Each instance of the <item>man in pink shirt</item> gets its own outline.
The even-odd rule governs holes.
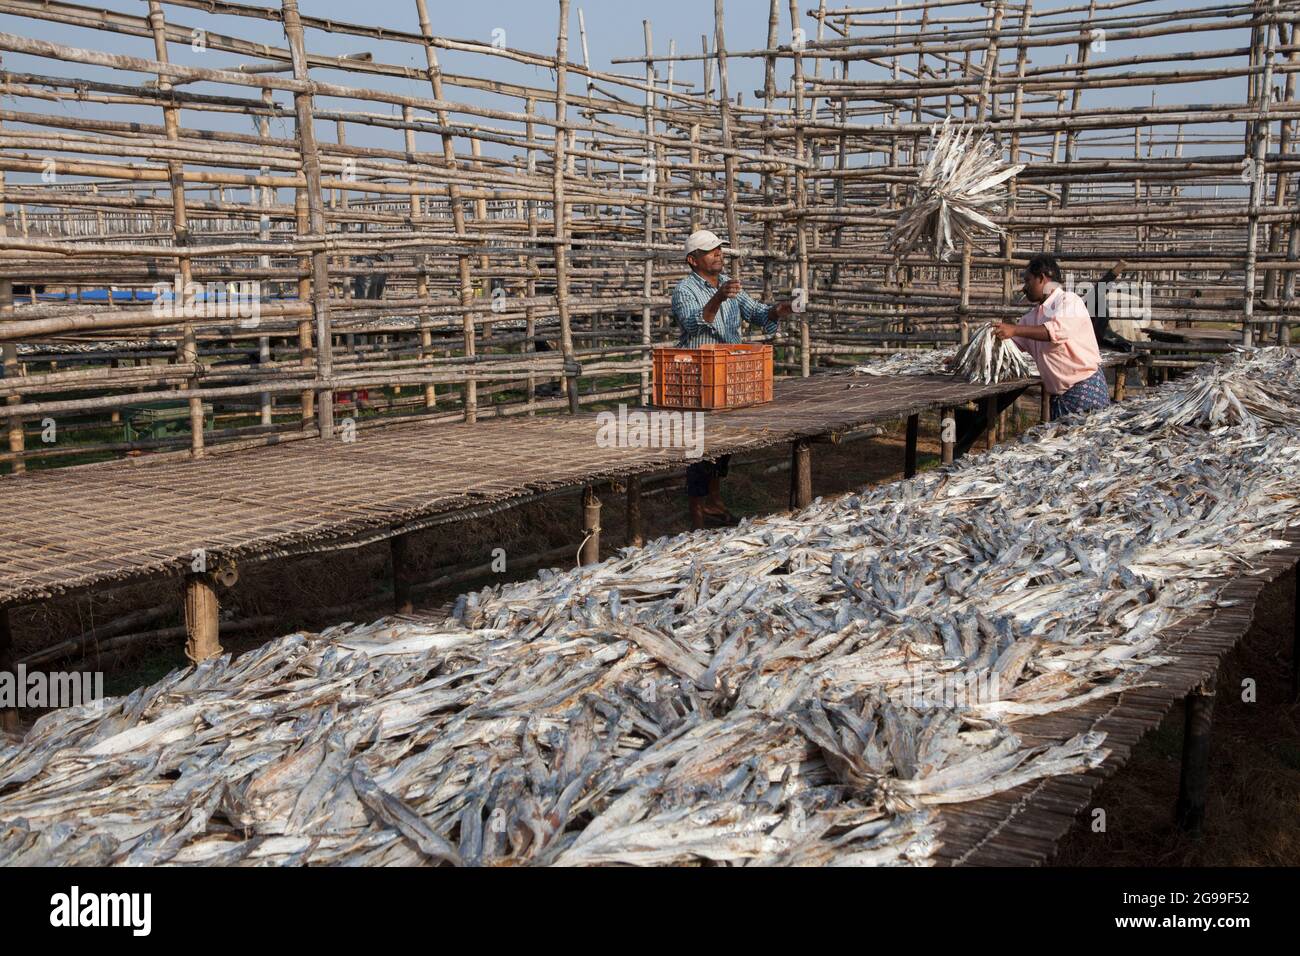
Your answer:
[[[1030,259],[1023,275],[1025,297],[1036,306],[1022,316],[1019,323],[994,323],[994,333],[1001,339],[1013,339],[1020,348],[1034,357],[1043,383],[1050,396],[1052,419],[1105,407],[1109,402],[1108,388],[1101,365],[1100,352],[1087,307],[1078,295],[1062,287],[1060,268],[1055,258],[1047,254],[1037,254]]]

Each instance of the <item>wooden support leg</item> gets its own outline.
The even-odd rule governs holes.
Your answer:
[[[1048,422],[1051,418],[1051,410],[1050,395],[1045,384],[1040,386],[1040,422]]]
[[[640,547],[644,545],[644,537],[642,525],[641,500],[641,476],[630,476],[627,484],[626,523],[627,527],[626,536],[627,544],[632,547]]]
[[[1300,562],[1295,569],[1295,598],[1293,602],[1294,611],[1293,626],[1292,673],[1292,703],[1300,702]]]
[[[1115,366],[1114,373],[1115,377],[1114,388],[1114,401],[1118,403],[1124,400],[1126,392],[1127,365]]]
[[[12,651],[12,637],[9,618],[9,608],[0,606],[0,673],[8,673],[14,675],[14,681],[18,679]],[[15,707],[0,709],[0,730],[11,733],[16,733],[19,725],[19,714]]]
[[[1185,721],[1180,786],[1176,812],[1178,827],[1193,835],[1198,835],[1203,824],[1208,786],[1209,748],[1215,689],[1213,676],[1189,693],[1185,699]]]
[[[412,585],[413,581],[411,537],[409,533],[395,536],[390,539],[393,595],[393,605],[395,613],[408,614],[413,611]]]
[[[999,418],[999,412],[997,396],[990,396],[989,398],[982,400],[982,409],[986,416],[985,446],[987,450],[993,449],[997,442],[997,425]]]
[[[185,650],[188,659],[196,664],[221,654],[222,648],[219,642],[219,605],[214,581],[206,572],[186,575],[184,590],[184,609],[187,638]]]
[[[912,478],[917,472],[917,448],[919,428],[919,414],[908,416],[907,423],[904,468],[904,478]]]
[[[579,561],[582,566],[599,562],[600,538],[600,514],[601,504],[595,493],[594,486],[589,485],[584,487],[582,501],[582,526],[584,537],[579,556]]]
[[[956,442],[956,426],[955,409],[951,407],[943,407],[940,414],[940,430],[941,460],[944,465],[952,464],[954,460],[954,454]]]
[[[792,510],[806,507],[812,503],[811,452],[811,442],[805,438],[792,442],[792,456],[790,498],[790,506]]]

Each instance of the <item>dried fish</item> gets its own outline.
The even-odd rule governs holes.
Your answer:
[[[1178,654],[1159,637],[1166,626],[1221,601],[1222,576],[1246,570],[1300,519],[1300,368],[1289,350],[1261,348],[1065,427],[1041,424],[1022,441],[932,472],[730,528],[661,539],[587,567],[465,594],[443,624],[390,620],[286,636],[237,658],[212,659],[94,709],[68,709],[42,716],[23,741],[0,748],[0,864],[463,865],[926,865],[942,842],[940,805],[979,799],[1041,777],[1088,771],[1108,756],[1101,732],[1053,742],[1016,734],[1018,721],[1145,685],[1144,673]]]
[[[979,328],[968,343],[960,348],[926,350],[904,349],[880,360],[852,368],[854,374],[875,376],[959,374],[973,384],[996,384],[1011,380],[1039,377],[1036,363],[1012,341],[1000,339],[993,334],[991,326],[986,325]],[[859,383],[849,382],[848,387],[864,387]]]
[[[1252,436],[1261,426],[1295,424],[1295,407],[1300,404],[1300,386],[1296,385],[1299,360],[1294,352],[1270,349],[1256,355],[1244,350],[1226,355],[1195,370],[1191,382],[1180,383],[1176,390],[1165,389],[1165,400],[1152,406],[1130,420],[1131,427],[1153,429],[1188,425],[1206,428],[1216,428],[1227,425],[1242,425]]]
[[[963,127],[948,117],[930,129],[929,157],[915,184],[909,187],[909,201],[886,238],[886,248],[897,260],[920,246],[939,259],[947,259],[955,250],[954,235],[969,244],[977,234],[1002,235],[1003,229],[988,216],[997,211],[1006,191],[996,188],[1024,169],[1024,164],[1006,165],[988,133],[982,134],[976,140],[973,126]]]
[[[978,329],[966,346],[962,347],[955,357],[955,370],[973,384],[997,384],[1005,381],[1038,376],[1036,363],[1013,341],[1000,338],[994,334],[992,326],[986,325]]]

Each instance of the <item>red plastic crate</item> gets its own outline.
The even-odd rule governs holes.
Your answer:
[[[653,404],[660,407],[699,410],[717,410],[755,405],[773,401],[773,347],[765,344],[716,344],[695,348],[658,347],[653,350]]]

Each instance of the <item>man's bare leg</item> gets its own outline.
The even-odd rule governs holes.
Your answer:
[[[721,497],[720,488],[721,479],[716,476],[710,477],[708,494],[704,501],[703,510],[712,514],[722,515],[727,513],[727,509]]]
[[[688,496],[691,524],[692,530],[699,530],[705,528],[705,508],[707,496]]]

